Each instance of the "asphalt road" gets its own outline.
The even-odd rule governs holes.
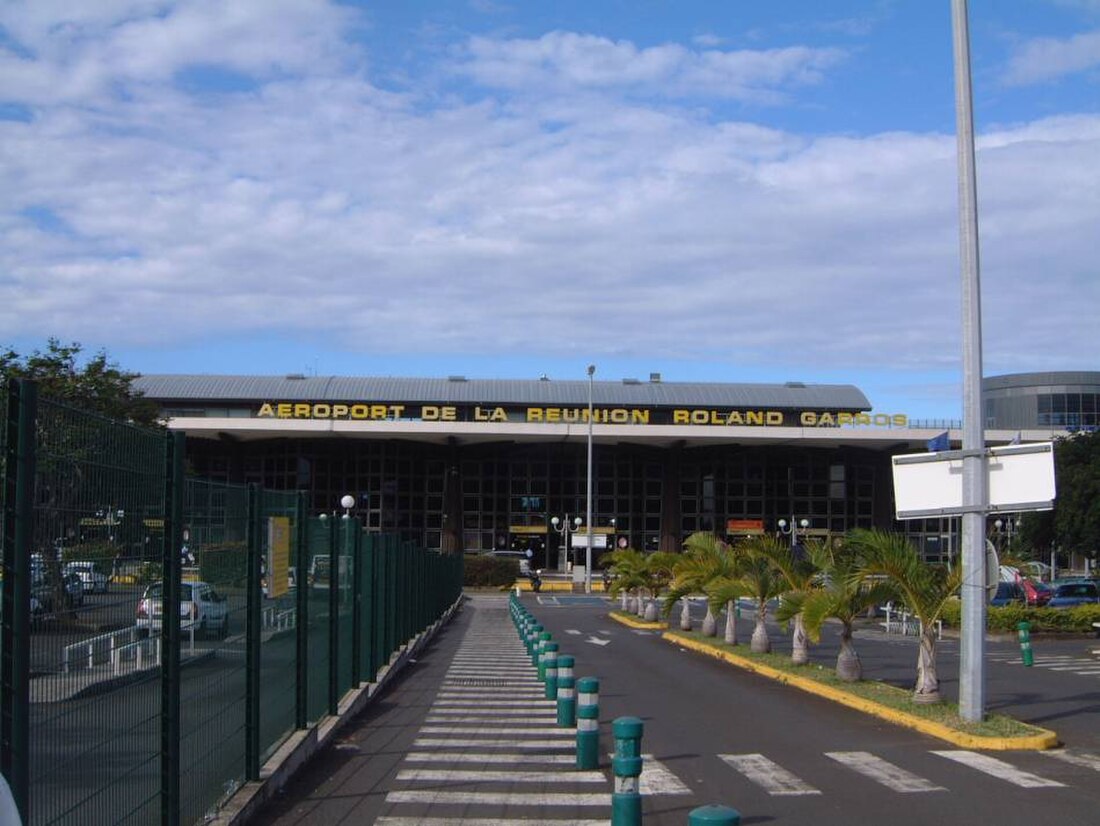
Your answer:
[[[835,824],[888,823],[892,826],[987,823],[1008,824],[1094,824],[1100,821],[1100,744],[1096,722],[1100,677],[1088,667],[1095,640],[1036,642],[1037,662],[1062,663],[1065,670],[1014,665],[1015,645],[990,643],[989,705],[1058,730],[1068,745],[1056,753],[1014,752],[980,755],[819,699],[663,641],[653,632],[632,630],[609,619],[605,600],[524,596],[525,603],[576,662],[575,675],[599,677],[603,734],[599,789],[610,793],[610,721],[619,716],[639,716],[646,726],[641,750],[648,755],[643,779],[645,824],[682,825],[696,806],[718,803],[739,809],[743,823]],[[256,822],[285,825],[324,823],[435,824],[607,821],[606,810],[582,791],[553,794],[579,778],[548,764],[543,777],[522,779],[522,757],[495,755],[490,723],[447,727],[445,734],[425,737],[434,715],[453,714],[440,698],[464,691],[472,696],[464,714],[482,714],[513,692],[521,713],[511,730],[537,725],[542,712],[526,692],[522,668],[514,668],[505,636],[488,636],[485,628],[511,628],[502,602],[478,596],[401,681],[342,736],[338,746],[319,755]],[[916,661],[915,641],[868,632],[858,640],[868,677],[911,685]],[[947,640],[939,651],[943,689],[949,697],[957,686],[957,643]],[[814,649],[813,659],[831,663],[836,645],[828,642]],[[487,688],[462,688],[458,674],[485,676],[472,682]],[[784,651],[785,637],[772,626],[776,650]],[[742,639],[747,641],[752,618],[741,620]],[[518,764],[497,772],[496,764],[512,759]]]

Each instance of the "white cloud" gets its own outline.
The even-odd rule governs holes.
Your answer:
[[[527,92],[533,94],[572,92],[587,90],[635,90],[653,95],[698,96],[756,100],[774,100],[789,88],[821,82],[824,71],[846,59],[843,50],[829,48],[817,49],[799,46],[767,50],[693,51],[674,43],[639,49],[634,43],[579,33],[555,31],[536,39],[501,40],[482,37],[472,38],[457,68],[485,87]]]
[[[1038,38],[1026,41],[1015,49],[1005,73],[1004,82],[1009,85],[1029,85],[1047,82],[1100,67],[1100,30],[1077,34],[1068,38]]]
[[[197,0],[184,4],[119,0],[82,4],[37,3],[6,7],[0,19],[19,49],[0,52],[0,75],[6,77],[5,98],[30,105],[58,103],[94,104],[106,97],[129,94],[137,87],[168,81],[179,71],[196,66],[220,66],[265,79],[282,74],[334,70],[352,54],[342,40],[341,31],[355,15],[321,0]]]
[[[721,121],[630,94],[651,84],[669,93],[692,84],[782,94],[817,79],[832,57],[815,51],[695,52],[672,44],[654,49],[564,32],[535,41],[470,41],[465,68],[485,75],[485,92],[476,103],[387,93],[330,60],[311,64],[308,55],[341,55],[346,46],[338,19],[304,22],[305,42],[285,51],[289,75],[271,68],[289,31],[260,29],[232,65],[270,77],[254,92],[209,103],[172,87],[174,70],[202,56],[195,31],[217,32],[213,55],[230,51],[231,31],[245,38],[235,12],[209,7],[204,22],[132,19],[117,8],[99,24],[105,33],[70,54],[47,35],[20,37],[35,55],[20,58],[43,83],[19,82],[37,112],[31,123],[0,121],[0,183],[7,205],[0,213],[0,328],[9,334],[151,347],[235,335],[317,336],[355,352],[615,354],[843,369],[853,365],[912,371],[957,363],[959,324],[954,137],[906,132],[815,137],[751,122]],[[1079,320],[1100,307],[1094,245],[1100,218],[1100,115],[1077,115],[1001,127],[980,139],[979,161],[988,372],[1022,369],[1070,353],[1095,353],[1093,325]],[[80,73],[97,106],[73,105],[48,84]],[[548,83],[573,94],[492,96],[503,75],[510,84]],[[35,205],[54,211],[73,233],[45,233],[20,213]],[[140,22],[160,32],[160,63],[145,39],[121,35]],[[105,94],[119,78],[139,78],[126,95]]]

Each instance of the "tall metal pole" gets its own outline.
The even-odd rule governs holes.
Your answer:
[[[589,381],[588,396],[587,466],[587,492],[586,525],[587,536],[586,549],[585,594],[591,593],[593,529],[592,518],[593,488],[593,378],[596,369],[595,365],[588,365],[587,373]]]
[[[962,272],[963,372],[963,476],[962,559],[963,571],[960,664],[959,713],[964,720],[975,722],[983,720],[985,703],[984,641],[986,622],[986,581],[984,535],[985,514],[988,507],[981,400],[982,372],[979,252],[973,118],[967,6],[966,0],[952,0],[957,140],[961,264]]]

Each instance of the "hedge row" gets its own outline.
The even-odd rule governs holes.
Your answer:
[[[475,587],[507,587],[512,585],[519,575],[519,563],[516,559],[503,558],[486,555],[467,555],[464,560],[464,586]]]
[[[1009,605],[1007,606],[988,606],[987,611],[987,629],[992,632],[1016,633],[1019,621],[1028,621],[1032,632],[1063,632],[1090,633],[1096,631],[1091,624],[1100,621],[1100,605],[1085,605],[1066,608],[1030,607],[1022,605]],[[961,602],[956,600],[949,603],[943,613],[942,618],[945,625],[958,628],[961,622]]]

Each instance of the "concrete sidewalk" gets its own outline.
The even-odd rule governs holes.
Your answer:
[[[387,826],[419,824],[606,824],[610,820],[611,781],[607,771],[580,772],[575,769],[575,732],[556,724],[556,704],[544,698],[543,688],[510,618],[507,596],[474,594],[457,617],[394,685],[359,720],[351,722],[336,746],[319,755],[255,821],[274,824],[378,823]]]

